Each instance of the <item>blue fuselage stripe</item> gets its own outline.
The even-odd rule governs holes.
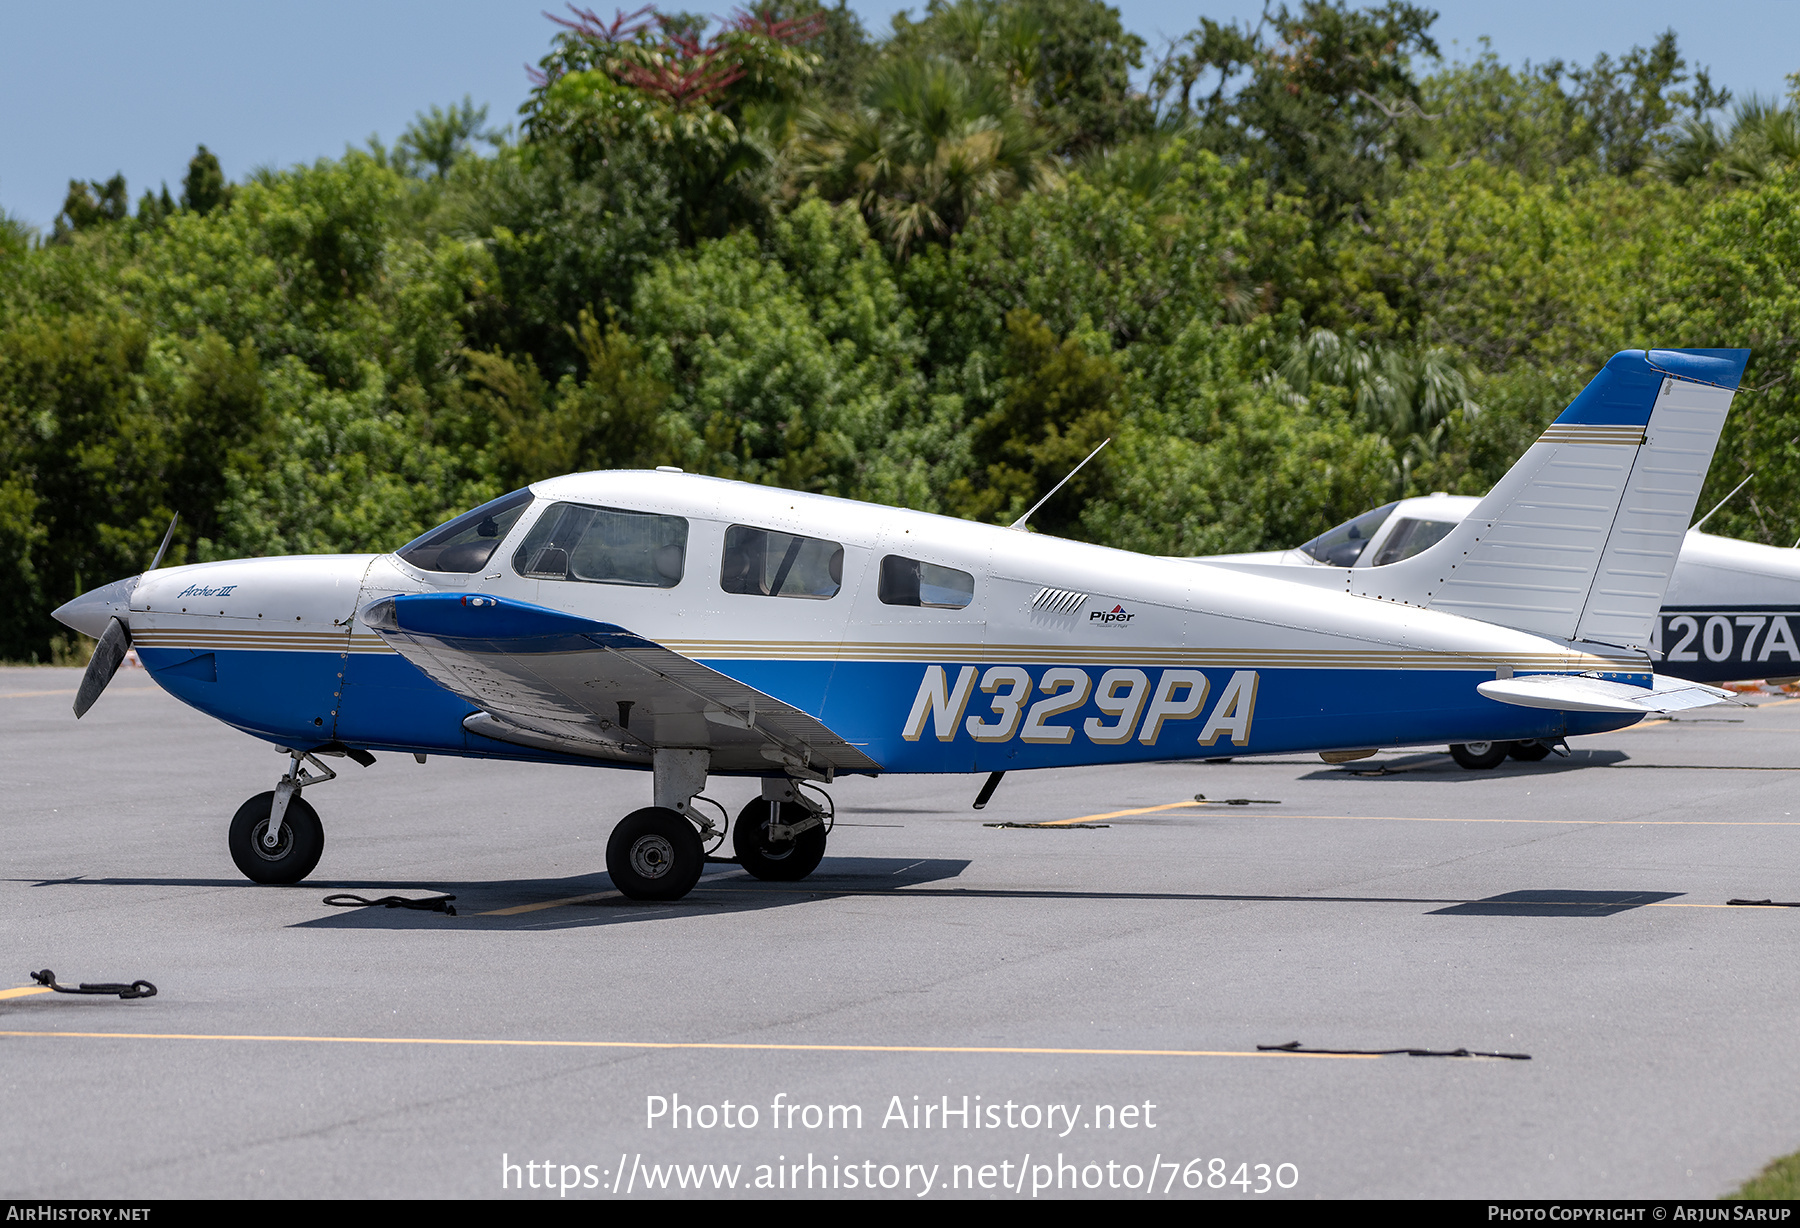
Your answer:
[[[1494,674],[1476,669],[1203,669],[1205,701],[1160,720],[1150,743],[1146,717],[1161,668],[1142,667],[1147,693],[1131,704],[1114,695],[1104,710],[1096,686],[1106,669],[1078,666],[1090,681],[1086,701],[1071,709],[1060,702],[1074,687],[1045,695],[1044,664],[1017,667],[1018,686],[968,687],[955,713],[929,713],[911,739],[905,736],[930,665],[921,662],[709,660],[702,663],[809,713],[892,772],[966,772],[1176,760],[1328,749],[1553,738],[1622,728],[1639,716],[1548,711],[1502,704],[1479,695],[1475,686]],[[338,741],[354,747],[557,762],[589,762],[469,735],[461,722],[478,709],[440,687],[397,654],[248,650],[216,650],[214,679],[185,666],[197,655],[187,649],[140,648],[140,657],[160,684],[179,699],[248,733],[282,745],[309,746]],[[1214,712],[1234,686],[1252,692],[1249,711]],[[948,687],[968,665],[948,660],[939,665]],[[1200,743],[1203,730],[1223,726],[1208,746]],[[1233,680],[1246,671],[1255,674],[1253,688]],[[1041,703],[1046,714],[1033,727],[1032,710]],[[971,732],[972,721],[992,740],[978,740]],[[1131,728],[1120,741],[1115,732],[1127,718]]]

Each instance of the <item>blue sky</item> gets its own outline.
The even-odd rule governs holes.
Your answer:
[[[285,166],[336,154],[376,133],[391,143],[419,109],[469,97],[490,107],[490,120],[509,121],[529,88],[522,65],[541,56],[553,31],[540,0],[320,0],[285,6],[211,0],[179,0],[157,5],[95,0],[77,6],[9,4],[0,49],[0,103],[12,118],[0,149],[0,208],[47,229],[72,178],[101,179],[123,170],[133,197],[166,181],[174,192],[197,143],[206,143],[234,179],[261,165]],[[1711,66],[1714,81],[1740,94],[1785,92],[1784,75],[1800,67],[1800,0],[1716,0],[1703,4],[1652,1],[1441,0],[1435,34],[1450,58],[1465,58],[1485,34],[1503,60],[1587,60],[1602,50],[1617,54],[1672,27],[1690,63]],[[1126,25],[1156,48],[1195,26],[1199,16],[1255,18],[1261,3],[1128,0],[1118,6]],[[884,30],[893,12],[912,6],[879,0],[852,3],[872,31]]]

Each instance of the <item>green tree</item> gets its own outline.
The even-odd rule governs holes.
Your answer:
[[[1013,523],[1114,433],[1118,425],[1123,377],[1107,353],[1091,353],[1078,337],[1060,338],[1033,312],[1018,308],[1007,316],[1002,366],[1003,392],[998,406],[970,424],[972,475],[953,482],[946,496],[949,508],[968,519]],[[1064,537],[1079,523],[1082,506],[1106,490],[1109,471],[1104,453],[1079,471],[1035,517],[1034,528]]]
[[[402,171],[412,173],[428,170],[441,180],[457,160],[469,153],[477,140],[495,145],[505,139],[498,132],[485,128],[488,110],[485,104],[477,108],[466,94],[464,99],[446,110],[434,104],[428,112],[420,111],[395,145],[397,163]]]
[[[815,187],[830,200],[854,200],[872,230],[881,235],[902,259],[920,243],[946,240],[960,231],[981,208],[1054,179],[1050,140],[990,77],[971,73],[956,62],[940,58],[891,59],[874,72],[862,107],[846,112],[811,112],[804,125],[805,138],[795,164],[800,181]]]
[[[1351,10],[1339,0],[1306,0],[1296,14],[1284,5],[1266,12],[1255,28],[1207,21],[1177,43],[1153,80],[1161,91],[1179,90],[1175,113],[1196,123],[1214,149],[1248,160],[1275,186],[1303,194],[1323,217],[1382,194],[1395,173],[1416,161],[1422,152],[1421,129],[1433,118],[1421,109],[1421,89],[1413,67],[1414,57],[1438,57],[1438,47],[1428,32],[1436,13],[1398,0],[1365,10]],[[1192,92],[1212,73],[1219,74],[1215,88],[1197,105]]]
[[[227,183],[217,158],[204,145],[200,145],[195,156],[190,160],[183,184],[181,203],[183,208],[204,215],[218,208],[230,206],[234,189]]]

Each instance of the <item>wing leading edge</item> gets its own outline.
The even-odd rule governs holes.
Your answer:
[[[439,593],[395,596],[372,603],[360,613],[363,621],[432,680],[481,709],[463,722],[471,733],[521,745],[625,763],[648,764],[655,748],[708,749],[713,771],[787,771],[828,778],[839,771],[878,772],[881,766],[808,713],[618,626],[504,598],[474,594]]]

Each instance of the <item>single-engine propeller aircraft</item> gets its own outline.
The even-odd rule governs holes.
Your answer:
[[[1726,693],[1654,675],[1645,647],[1748,353],[1742,349],[1620,352],[1477,507],[1429,549],[1381,569],[1291,568],[1265,575],[1146,556],[920,513],[667,471],[584,473],[539,482],[463,514],[390,554],[265,558],[156,569],[85,594],[55,612],[64,623],[100,640],[75,702],[78,717],[99,696],[129,645],[169,693],[288,754],[287,774],[236,812],[227,840],[236,865],[255,882],[296,883],[318,864],[324,831],[302,792],[334,776],[320,754],[371,762],[374,750],[650,769],[655,804],[623,817],[609,838],[605,862],[616,888],[636,899],[677,899],[690,890],[726,827],[698,803],[709,774],[761,778],[761,792],[730,825],[738,862],[762,879],[800,880],[820,864],[832,810],[821,788],[840,774],[991,772],[984,796],[1005,770],[1314,750],[1343,761],[1385,745],[1557,738],[1624,727],[1651,713],[1712,703]]]

